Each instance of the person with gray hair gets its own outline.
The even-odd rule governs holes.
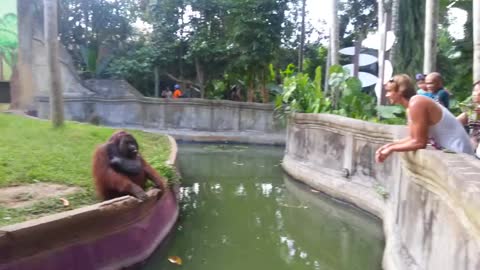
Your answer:
[[[377,162],[383,162],[394,152],[400,152],[413,151],[426,148],[429,138],[433,139],[436,145],[454,152],[465,153],[473,155],[474,151],[469,139],[468,135],[463,127],[453,114],[445,107],[436,102],[430,98],[421,95],[417,95],[412,81],[408,75],[404,74],[400,74],[395,76],[385,84],[386,98],[393,104],[398,104],[406,108],[407,116],[407,124],[409,131],[409,136],[401,140],[384,145],[377,150],[375,154],[375,158]]]

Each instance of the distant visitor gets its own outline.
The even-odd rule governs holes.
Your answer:
[[[183,93],[180,88],[180,85],[176,84],[174,87],[173,98],[175,99],[183,97]]]

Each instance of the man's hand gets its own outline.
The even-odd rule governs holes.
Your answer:
[[[382,163],[392,152],[389,147],[390,146],[385,145],[378,149],[375,154],[375,159],[377,163]]]

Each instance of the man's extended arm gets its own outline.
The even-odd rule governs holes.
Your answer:
[[[410,111],[410,120],[408,126],[410,135],[406,138],[403,139],[398,142],[387,145],[379,149],[376,153],[376,158],[377,162],[383,162],[391,153],[396,152],[414,151],[416,150],[425,148],[427,144],[428,140],[428,129],[429,125],[428,120],[428,112],[425,103],[419,100],[416,104],[412,104]]]

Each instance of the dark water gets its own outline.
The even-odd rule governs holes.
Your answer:
[[[180,145],[179,164],[183,179],[181,191],[181,214],[177,228],[165,246],[159,248],[141,269],[166,269],[213,270],[279,270],[286,269],[305,270],[309,269],[334,270],[381,270],[381,260],[384,243],[380,221],[350,207],[314,192],[304,185],[285,176],[281,169],[280,164],[283,153],[283,148],[256,146],[234,146],[191,144]],[[168,262],[168,256],[179,256],[183,261],[183,265],[179,266]]]

